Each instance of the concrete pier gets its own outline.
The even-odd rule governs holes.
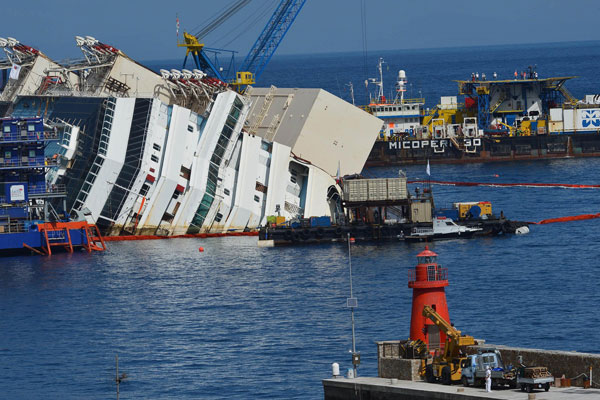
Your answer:
[[[600,374],[600,354],[581,353],[577,352],[510,347],[490,344],[479,346],[471,346],[465,349],[467,354],[475,354],[480,347],[486,348],[493,347],[500,350],[505,365],[518,365],[518,359],[521,355],[524,365],[531,366],[545,366],[555,378],[565,377],[570,379],[570,385],[583,387],[585,382],[589,379],[590,366],[595,371]],[[378,376],[382,378],[393,378],[418,381],[422,379],[419,374],[421,360],[408,360],[400,357],[400,341],[383,341],[377,342],[378,350]],[[596,389],[600,388],[600,375],[594,374],[592,387]]]
[[[529,394],[516,389],[502,389],[494,390],[487,394],[483,388],[464,387],[455,385],[451,386],[414,381],[402,380],[395,380],[384,378],[361,377],[353,379],[339,378],[326,379],[322,381],[324,390],[324,400],[417,400],[421,399],[440,400],[465,400],[488,399],[525,400],[583,400],[600,399],[600,389],[584,389],[580,387],[556,388],[552,387],[549,392],[537,390]]]

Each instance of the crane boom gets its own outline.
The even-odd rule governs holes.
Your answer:
[[[307,0],[281,0],[279,4],[265,27],[240,67],[239,71],[244,71],[251,72],[255,81],[261,75],[264,69],[302,8]]]
[[[450,359],[458,356],[458,351],[461,346],[467,346],[475,344],[474,338],[471,336],[461,334],[461,331],[455,328],[447,321],[443,318],[431,307],[426,305],[423,309],[422,315],[430,320],[439,327],[441,331],[445,333],[447,337],[444,352],[444,358]]]

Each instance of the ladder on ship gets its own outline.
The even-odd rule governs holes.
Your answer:
[[[75,210],[82,211],[88,196],[93,187],[98,174],[105,160],[109,143],[110,135],[112,128],[116,105],[116,100],[111,98],[104,100],[105,113],[101,131],[97,153],[92,166],[88,172],[85,180],[80,190],[72,208]]]
[[[491,107],[490,108],[490,114],[495,112],[500,106],[504,101],[506,98],[506,93],[504,92],[502,93],[501,93],[496,103]]]
[[[578,102],[578,99],[574,97],[566,87],[564,87],[565,80],[560,80],[559,82],[554,85],[549,86],[549,89],[558,91],[562,94],[564,98],[566,103],[575,104]]]
[[[82,237],[81,246],[85,248],[88,252],[95,251],[102,251],[106,250],[106,246],[97,226],[84,221],[82,222],[56,222],[46,223],[38,225],[42,239],[41,253],[47,255],[52,255],[52,247],[62,247],[71,254],[73,252],[74,246],[71,234],[71,230],[80,230]],[[39,252],[24,243],[23,246],[33,250]]]
[[[569,92],[567,88],[562,85],[564,84],[559,84],[558,89],[567,101],[568,103],[575,104],[578,102],[578,99],[577,99]]]
[[[439,105],[437,105],[430,111],[429,115],[425,116],[423,119],[422,125],[427,126],[437,117],[439,110],[440,110]]]

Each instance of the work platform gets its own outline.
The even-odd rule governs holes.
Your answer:
[[[537,390],[530,394],[523,392],[518,389],[498,389],[488,393],[482,388],[464,387],[455,385],[451,386],[404,380],[393,380],[385,378],[360,377],[352,379],[340,378],[322,380],[325,400],[352,400],[357,399],[384,400],[434,399],[453,400],[493,399],[520,400],[531,398],[530,395],[535,395],[535,400],[560,400],[595,399],[600,398],[600,389],[586,389],[579,387],[571,387],[551,388],[548,392]]]

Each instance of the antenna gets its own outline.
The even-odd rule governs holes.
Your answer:
[[[355,105],[354,91],[353,84],[354,83],[350,82],[345,86],[349,86],[350,94],[353,106],[354,105]]]
[[[115,377],[116,387],[116,396],[117,400],[119,400],[120,391],[119,388],[120,383],[127,378],[127,374],[125,373],[119,375],[119,366],[118,353],[116,356],[116,373]]]
[[[356,351],[355,330],[354,308],[358,307],[357,306],[357,299],[353,297],[352,273],[351,250],[351,242],[350,233],[347,233],[348,245],[348,251],[350,282],[350,296],[347,300],[347,305],[351,310],[352,332],[352,348],[351,352],[352,356],[353,372],[353,378],[357,377],[357,367],[360,363],[360,353]]]

